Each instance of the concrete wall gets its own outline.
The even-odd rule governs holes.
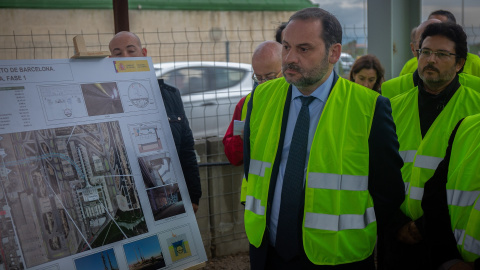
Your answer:
[[[249,247],[244,227],[244,206],[240,204],[240,191],[243,174],[243,166],[236,167],[231,165],[200,167],[202,190],[203,194],[200,202],[200,206],[196,215],[204,245],[209,258],[234,254],[241,252],[247,252]],[[197,141],[195,147],[200,158],[200,163],[217,163],[228,162],[224,152],[223,142],[221,138],[209,138],[209,139]]]
[[[147,49],[155,62],[186,61],[225,61],[227,49],[231,52],[228,60],[232,62],[239,62],[250,63],[251,53],[258,43],[267,40],[273,40],[276,27],[282,22],[287,21],[293,12],[253,12],[231,11],[214,12],[210,11],[185,11],[129,10],[130,30],[138,34]],[[0,9],[0,16],[2,20],[0,27],[0,48],[22,48],[17,50],[9,49],[0,51],[0,59],[33,59],[68,58],[74,54],[72,40],[75,35],[83,34],[89,50],[108,50],[108,44],[114,33],[113,10],[52,10],[30,9]]]

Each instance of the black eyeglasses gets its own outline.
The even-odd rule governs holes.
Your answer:
[[[445,59],[450,56],[457,56],[457,54],[451,53],[447,51],[435,51],[428,49],[418,49],[417,51],[419,55],[420,56],[429,57],[433,54],[434,54],[440,59]]]

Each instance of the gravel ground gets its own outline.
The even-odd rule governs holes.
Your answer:
[[[248,253],[239,253],[239,254],[213,258],[208,261],[206,267],[202,268],[205,270],[221,270],[219,269],[226,270],[249,270],[250,268],[249,262],[249,257]]]

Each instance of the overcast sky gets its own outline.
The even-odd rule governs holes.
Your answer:
[[[361,27],[368,22],[366,22],[366,13],[364,7],[367,7],[367,0],[313,0],[314,3],[319,3],[321,7],[327,10],[337,17],[342,25],[350,26],[355,25]],[[425,20],[430,12],[439,9],[443,9],[451,11],[455,16],[457,20],[457,23],[462,24],[462,0],[422,0],[422,20]],[[480,0],[463,0],[464,4],[464,22],[465,26],[470,27],[473,25],[475,27],[480,27]]]

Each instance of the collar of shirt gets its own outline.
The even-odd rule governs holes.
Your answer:
[[[325,103],[326,103],[330,90],[332,87],[333,80],[334,76],[333,70],[325,82],[316,89],[315,90],[311,95]],[[296,98],[301,97],[299,96],[304,96],[298,89],[295,85],[292,85],[292,101]]]

